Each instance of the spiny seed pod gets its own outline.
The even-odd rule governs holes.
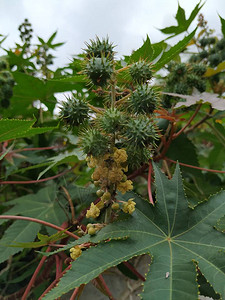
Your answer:
[[[200,76],[201,76],[205,73],[207,69],[206,65],[202,64],[196,64],[192,65],[192,72],[197,75]]]
[[[176,65],[175,66],[173,70],[173,72],[180,76],[184,76],[186,74],[187,70],[186,64],[184,63],[180,63]]]
[[[223,38],[217,42],[216,47],[217,49],[221,50],[225,49],[225,38]]]
[[[1,59],[0,62],[0,71],[7,69],[8,66],[6,61],[3,59]]]
[[[178,83],[174,85],[173,90],[173,92],[180,94],[188,94],[188,88],[189,88],[187,84],[188,83],[182,82],[178,82]]]
[[[84,49],[87,58],[89,59],[92,57],[97,57],[101,58],[103,55],[103,57],[107,57],[108,59],[113,60],[114,56],[114,52],[113,50],[115,46],[111,43],[110,44],[109,40],[107,36],[105,39],[103,37],[101,41],[96,35],[96,40],[90,40],[90,43],[85,42],[86,47],[87,45],[87,49]]]
[[[127,148],[129,171],[131,168],[131,170],[135,169],[139,167],[143,164],[148,162],[151,156],[151,153],[149,149],[144,147],[140,147],[136,145],[129,145]]]
[[[203,59],[208,57],[208,52],[205,50],[204,50],[200,52],[199,55],[200,58]]]
[[[60,108],[59,118],[63,120],[67,126],[72,128],[72,127],[81,125],[82,124],[88,119],[88,115],[89,109],[87,103],[83,100],[77,98],[73,96],[74,97],[68,98],[67,97],[67,101],[63,102]]]
[[[107,109],[101,117],[97,119],[97,122],[100,128],[106,133],[112,134],[120,130],[121,130],[121,128],[125,122],[125,117],[123,113],[117,109],[115,108],[110,108],[112,109]]]
[[[146,113],[151,115],[156,108],[158,106],[159,98],[158,94],[153,88],[146,85],[141,85],[134,91],[129,99],[128,104],[129,102],[129,106],[134,113],[139,114],[144,114]]]
[[[84,130],[80,138],[80,142],[81,148],[82,148],[84,153],[95,156],[93,157],[98,157],[105,154],[108,151],[109,139],[108,137],[100,133],[98,130],[94,129],[89,129],[85,131]]]
[[[199,58],[200,54],[198,55],[194,54],[190,57],[189,62],[194,63],[195,63],[199,61],[200,61],[200,56]]]
[[[85,69],[85,73],[93,83],[94,84],[100,86],[104,86],[110,78],[113,72],[113,69],[111,61],[104,57],[92,57],[88,62]]]
[[[206,47],[204,46],[208,45],[208,39],[206,38],[201,38],[203,39],[199,40],[199,42],[201,46],[202,47]]]
[[[146,82],[152,78],[152,72],[151,65],[148,63],[144,61],[140,61],[135,63],[129,68],[129,72],[132,78],[132,79],[135,83],[142,84],[146,83]]]
[[[217,53],[215,54],[213,54],[208,57],[208,60],[211,66],[214,67],[218,65],[221,61],[221,58],[219,54]]]
[[[156,139],[157,139],[157,135],[156,131],[155,126],[152,121],[147,118],[143,117],[140,117],[135,119],[131,119],[126,123],[124,135],[128,140],[129,143],[130,141],[133,145],[140,146],[145,146],[151,144],[153,144]]]

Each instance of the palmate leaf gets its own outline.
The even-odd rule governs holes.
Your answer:
[[[198,286],[196,281],[197,275],[196,264],[215,290],[225,299],[225,235],[214,228],[216,221],[225,215],[225,191],[214,196],[209,200],[201,204],[194,210],[190,209],[184,194],[181,176],[177,165],[173,178],[169,181],[156,166],[155,173],[157,192],[157,202],[154,207],[146,201],[132,193],[128,193],[119,200],[127,200],[134,197],[138,207],[131,217],[125,220],[108,225],[94,237],[89,237],[89,240],[95,243],[111,238],[110,242],[102,242],[84,252],[77,260],[72,263],[72,267],[61,280],[58,285],[46,295],[45,299],[49,300],[54,299],[67,292],[71,289],[88,282],[110,267],[114,266],[135,256],[147,253],[151,255],[152,261],[141,296],[145,300],[178,300],[182,299],[191,300],[198,298]],[[120,239],[128,236],[126,240]]]
[[[165,34],[173,34],[173,36],[177,35],[187,30],[193,21],[204,4],[204,2],[200,7],[201,2],[200,0],[191,13],[190,17],[187,20],[186,18],[184,9],[178,4],[178,9],[175,17],[177,21],[178,25],[176,26],[172,26],[161,29],[160,31],[164,33]]]

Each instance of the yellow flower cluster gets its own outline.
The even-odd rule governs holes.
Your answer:
[[[96,158],[92,156],[91,155],[88,159],[88,166],[91,167],[96,167],[94,172],[92,175],[92,179],[95,181],[99,181],[103,189],[113,184],[118,184],[123,180],[124,176],[124,171],[127,171],[127,166],[123,165],[126,164],[127,158],[127,154],[125,150],[124,149],[120,149],[114,148],[114,152],[112,154],[108,153],[103,156],[104,157]]]
[[[133,189],[132,181],[131,180],[127,180],[124,182],[120,182],[117,186],[117,190],[119,191],[123,194],[124,194],[128,191]]]
[[[132,214],[135,210],[135,207],[136,203],[132,200],[135,198],[132,198],[127,201],[129,202],[125,202],[123,205],[123,211],[126,213]]]
[[[74,260],[79,257],[82,253],[82,251],[80,247],[81,246],[75,246],[71,248],[70,251],[70,257]]]
[[[96,218],[98,217],[100,213],[100,209],[93,203],[91,203],[91,206],[89,210],[87,210],[86,214],[86,218]]]

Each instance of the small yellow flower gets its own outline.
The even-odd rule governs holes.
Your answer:
[[[127,161],[127,156],[128,158],[126,151],[123,149],[116,149],[114,152],[113,157],[115,162],[118,163],[118,164],[123,163]]]
[[[75,246],[71,248],[70,251],[70,257],[74,260],[78,258],[82,253],[82,251],[80,247],[81,246]]]
[[[136,203],[132,200],[135,198],[132,198],[127,201],[129,202],[124,203],[123,206],[123,211],[126,213],[132,214],[135,210],[135,207]]]
[[[128,191],[133,189],[132,181],[131,180],[127,180],[124,182],[120,182],[117,186],[117,190],[119,191],[123,194],[124,194]]]
[[[91,203],[91,206],[89,210],[87,210],[86,214],[86,218],[96,218],[98,217],[100,213],[100,209],[93,203]]]

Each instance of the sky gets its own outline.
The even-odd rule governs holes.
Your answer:
[[[54,53],[57,57],[55,64],[61,66],[70,62],[72,55],[79,54],[85,46],[83,42],[88,41],[96,35],[100,37],[105,37],[108,35],[111,41],[116,45],[117,56],[128,55],[134,50],[140,47],[148,34],[152,43],[159,41],[166,37],[156,28],[162,28],[176,24],[174,17],[176,13],[178,5],[178,0],[0,0],[0,34],[9,35],[3,45],[5,48],[13,46],[15,42],[19,42],[19,32],[17,28],[23,21],[26,17],[31,22],[34,30],[35,36],[41,36],[44,40],[49,38],[54,31],[58,31],[55,42],[67,42],[64,46],[60,47],[56,53]],[[218,14],[225,19],[225,0],[207,0],[201,10],[208,22],[209,27],[215,29],[220,34],[220,22]],[[179,0],[180,6],[184,8],[188,17],[198,1],[194,0]],[[191,30],[197,23],[196,19]]]

